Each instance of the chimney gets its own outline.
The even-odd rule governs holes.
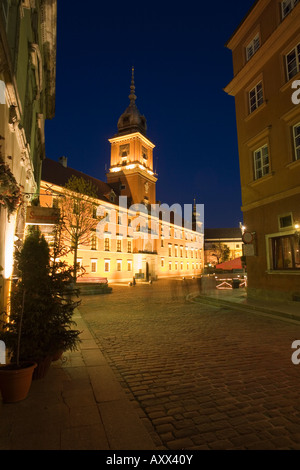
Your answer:
[[[59,157],[59,161],[62,166],[66,168],[67,168],[67,157],[63,156],[61,157]]]

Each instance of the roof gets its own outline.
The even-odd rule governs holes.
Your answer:
[[[79,171],[72,168],[66,167],[60,163],[56,161],[46,158],[43,162],[42,167],[42,171],[41,180],[50,183],[54,184],[61,187],[64,187],[72,175],[79,178],[81,177],[88,181],[92,183],[96,190],[97,197],[102,200],[109,201],[109,195],[113,189],[117,196],[118,194],[118,184],[110,185],[104,182]]]
[[[204,231],[204,239],[207,240],[232,239],[242,239],[242,235],[241,230],[238,226],[233,228],[206,228]]]

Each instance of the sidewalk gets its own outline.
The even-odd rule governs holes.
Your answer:
[[[247,299],[246,288],[228,289],[206,289],[199,293],[193,293],[188,296],[188,300],[195,302],[206,303],[238,310],[242,310],[254,313],[263,314],[287,321],[300,322],[300,302],[293,301],[287,302],[277,302],[269,300],[261,300]]]
[[[45,378],[33,381],[29,395],[26,400],[13,404],[3,404],[0,397],[0,450],[158,450],[145,426],[139,409],[135,407],[118,382],[93,338],[77,309],[74,319],[77,324],[77,328],[82,331],[81,338],[80,351],[64,354],[63,359],[52,363],[49,371]]]

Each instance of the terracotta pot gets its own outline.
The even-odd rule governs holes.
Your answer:
[[[29,392],[32,381],[33,373],[38,364],[31,362],[21,364],[19,368],[16,368],[16,366],[10,365],[4,365],[0,367],[0,388],[2,396],[3,403],[11,403],[18,402],[24,400],[27,396]]]
[[[57,350],[57,353],[53,355],[52,360],[54,362],[59,360],[59,358],[60,360],[64,351],[63,350],[59,350],[58,352]]]
[[[40,379],[44,378],[48,371],[50,367],[52,360],[52,356],[48,355],[50,356],[47,356],[43,359],[37,360],[37,366],[33,374],[33,380]]]

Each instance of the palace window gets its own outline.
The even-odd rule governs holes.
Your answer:
[[[299,0],[285,0],[281,2],[282,14],[282,19],[284,19],[291,11],[296,5],[297,4]]]
[[[171,256],[172,256],[172,246],[173,245],[169,244],[168,249],[168,255]]]
[[[175,245],[175,257],[178,257],[178,245]]]
[[[132,244],[131,240],[128,240],[127,245],[127,252],[130,253],[132,252]]]
[[[164,258],[161,258],[161,267],[164,267],[165,262],[164,264]]]
[[[169,270],[172,270],[172,262],[169,262]]]
[[[122,240],[121,239],[117,239],[117,252],[121,252],[121,246]]]
[[[255,180],[259,179],[266,175],[270,173],[269,156],[268,145],[264,145],[264,146],[258,149],[254,152],[254,176]]]
[[[263,97],[263,91],[262,82],[259,82],[249,93],[249,107],[250,113],[251,113],[257,109],[258,107],[262,105],[264,100]]]
[[[175,270],[178,270],[178,262],[175,262]]]
[[[128,260],[127,263],[127,271],[132,271],[132,260]]]
[[[300,43],[299,43],[285,56],[286,62],[287,80],[291,79],[299,72],[300,68]]]
[[[92,235],[91,238],[91,250],[97,250],[97,239],[96,235]]]
[[[183,262],[181,262],[180,265],[180,269],[183,270]]]
[[[293,134],[294,146],[295,156],[295,160],[300,160],[300,122],[293,127]]]
[[[181,244],[180,249],[180,256],[182,259],[183,255],[183,247]]]
[[[105,238],[104,243],[104,247],[105,251],[110,251],[110,240],[109,238]]]
[[[109,259],[105,259],[104,262],[104,270],[105,272],[109,272],[110,270],[110,261]]]
[[[96,273],[97,271],[97,259],[91,259],[91,273]]]
[[[272,269],[279,270],[300,269],[300,237],[297,235],[286,235],[288,236],[277,237],[271,239],[272,259]]]
[[[246,57],[247,61],[256,53],[260,46],[260,38],[258,33],[248,45],[246,48]]]
[[[117,271],[121,271],[122,269],[122,260],[117,260]]]

